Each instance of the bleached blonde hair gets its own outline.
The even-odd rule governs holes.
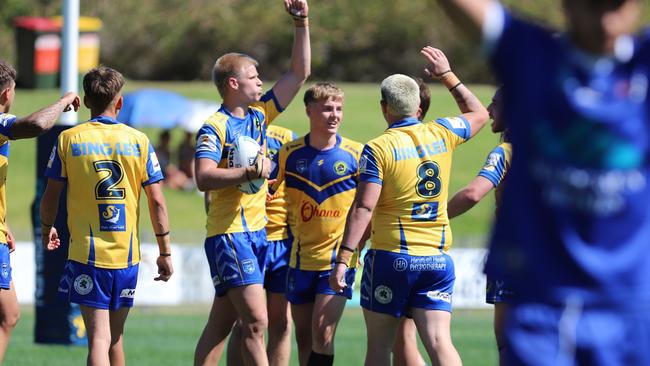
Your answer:
[[[420,104],[420,92],[419,87],[415,80],[408,76],[401,74],[394,74],[384,79],[381,84],[381,95],[382,99],[386,104],[389,112],[394,115],[400,117],[416,115]]]

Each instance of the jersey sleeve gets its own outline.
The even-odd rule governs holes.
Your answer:
[[[508,167],[506,159],[507,159],[506,154],[504,150],[501,146],[497,146],[489,154],[483,167],[479,172],[478,175],[487,179],[496,187],[497,187],[505,176],[507,172]]]
[[[261,97],[259,102],[254,103],[251,107],[260,110],[264,115],[264,120],[267,127],[283,110],[272,89],[267,92]]]
[[[207,158],[213,160],[218,164],[221,160],[224,144],[226,140],[225,129],[219,129],[212,125],[206,124],[201,127],[201,128],[197,134],[196,148],[195,155],[195,159]]]
[[[57,142],[53,147],[46,168],[45,173],[45,177],[61,181],[67,181],[67,175],[65,163],[65,158],[64,154],[65,150],[63,146],[62,136],[58,137]]]
[[[149,140],[148,147],[148,151],[146,161],[146,174],[144,175],[145,179],[142,183],[143,187],[144,186],[155,183],[164,179],[161,167],[158,160],[157,156],[153,147]]]
[[[12,127],[17,118],[16,116],[10,114],[4,113],[0,113],[0,143],[12,139],[11,131],[11,127]]]
[[[454,148],[468,140],[471,136],[471,128],[469,122],[462,116],[455,117],[439,118],[433,122],[443,127],[447,132],[447,141],[451,144],[450,148]]]
[[[381,157],[377,148],[370,144],[365,145],[359,159],[359,182],[369,182],[381,185],[383,184],[383,171]]]

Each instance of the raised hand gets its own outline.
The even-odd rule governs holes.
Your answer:
[[[451,68],[448,60],[444,53],[439,49],[429,46],[425,46],[420,52],[427,60],[431,64],[424,71],[429,77],[436,78],[451,70]]]
[[[308,5],[306,0],[284,0],[285,9],[293,18],[297,20],[299,19],[303,19],[308,17]]]

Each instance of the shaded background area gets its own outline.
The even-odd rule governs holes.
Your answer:
[[[104,23],[101,33],[101,62],[121,70],[128,78],[150,80],[209,80],[211,66],[218,55],[230,51],[239,51],[249,53],[260,61],[262,74],[266,80],[276,79],[287,68],[292,36],[292,25],[282,8],[282,1],[220,0],[114,0],[110,1],[86,0],[81,2],[81,15],[99,17]],[[430,44],[443,47],[459,74],[468,82],[492,82],[488,67],[477,57],[477,51],[469,51],[464,39],[449,22],[434,0],[395,0],[387,1],[365,0],[311,0],[310,5],[310,18],[313,52],[312,79],[328,79],[342,81],[379,81],[388,74],[398,72],[408,73],[422,69],[423,63],[418,51],[423,45]],[[62,0],[2,0],[0,15],[0,57],[15,62],[15,48],[12,19],[19,15],[42,16],[60,15]],[[527,16],[532,16],[548,24],[562,25],[560,12],[561,0],[505,0],[506,4]],[[650,7],[645,6],[643,21],[650,21]]]

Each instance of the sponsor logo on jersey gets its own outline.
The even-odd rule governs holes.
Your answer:
[[[123,289],[120,294],[120,297],[123,298],[134,298],[135,293],[135,289]]]
[[[431,298],[430,299],[443,301],[449,303],[451,303],[452,295],[449,293],[443,292],[436,290],[434,291],[428,291],[427,293],[427,297]]]
[[[197,139],[197,143],[196,150],[197,152],[201,151],[214,152],[218,152],[217,145],[217,136],[212,134],[201,134]]]
[[[112,232],[121,231],[119,232],[126,231],[126,218],[125,220],[126,213],[124,204],[98,204],[99,213],[100,231]]]
[[[337,161],[334,165],[333,167],[334,171],[337,175],[342,176],[346,174],[348,170],[348,164],[343,161]]]
[[[93,281],[91,277],[85,274],[83,274],[76,277],[73,285],[76,292],[81,295],[86,295],[91,292],[94,286],[94,285]]]
[[[10,122],[12,120],[16,119],[16,116],[10,114],[4,113],[0,113],[0,123],[3,127],[7,127],[7,126]]]
[[[303,222],[309,222],[313,217],[320,219],[337,218],[341,218],[342,214],[341,210],[335,210],[319,209],[318,206],[308,201],[303,201],[301,208],[301,218]]]
[[[362,173],[366,173],[368,160],[367,154],[366,156],[365,154],[361,156],[359,162],[359,172]]]
[[[394,270],[399,272],[404,271],[408,268],[408,262],[406,259],[402,258],[396,258],[393,263],[393,266]]]
[[[221,284],[221,282],[219,278],[219,276],[216,276],[212,277],[213,286],[217,286]]]
[[[374,292],[374,296],[377,301],[382,304],[387,304],[391,302],[392,300],[393,295],[392,291],[389,287],[382,285],[376,287]]]
[[[437,221],[438,203],[436,202],[423,202],[421,203],[414,203],[412,209],[412,219],[419,221]]]
[[[155,152],[151,152],[149,156],[149,158],[152,164],[153,170],[154,172],[158,172],[161,171],[161,167],[159,163],[159,161]]]
[[[243,271],[248,274],[251,274],[255,272],[255,266],[253,260],[249,259],[246,259],[241,261],[241,266]]]
[[[501,154],[494,152],[490,153],[486,161],[485,165],[483,169],[489,171],[495,171],[497,168],[502,158]]]
[[[55,158],[57,152],[56,152],[57,150],[56,146],[54,146],[49,157],[48,161],[47,168],[52,168],[52,165]]]

